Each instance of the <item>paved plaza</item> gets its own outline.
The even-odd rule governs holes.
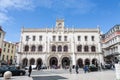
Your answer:
[[[31,77],[26,76],[29,74],[27,72],[25,76],[14,76],[10,79],[7,80],[115,80],[115,71],[114,70],[110,70],[102,71],[94,72],[84,73],[82,69],[79,70],[79,74],[76,74],[74,69],[70,75],[69,70],[59,69],[55,70],[57,69],[49,69],[47,70],[33,71],[31,75]],[[0,77],[0,80],[4,80],[3,77]]]

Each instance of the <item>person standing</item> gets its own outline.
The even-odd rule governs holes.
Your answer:
[[[84,69],[84,73],[89,72],[88,66],[86,65],[82,68]]]
[[[27,75],[30,77],[32,70],[32,66],[30,64],[28,71],[29,74]]]

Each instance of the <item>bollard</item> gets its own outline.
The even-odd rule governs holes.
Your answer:
[[[12,75],[12,72],[8,71],[7,70],[4,74],[4,79],[7,80],[5,79],[10,79]]]

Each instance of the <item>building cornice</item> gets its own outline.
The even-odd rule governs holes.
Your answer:
[[[22,28],[22,32],[57,32],[59,31],[55,28],[48,28],[50,29],[46,28]],[[85,29],[81,28],[77,29],[68,28],[70,29],[66,28],[61,31],[66,32],[99,32],[98,28],[83,28]]]

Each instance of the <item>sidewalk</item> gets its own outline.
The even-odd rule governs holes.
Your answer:
[[[32,74],[31,77],[26,76],[28,75],[24,76],[14,76],[10,79],[6,79],[9,80],[33,80],[32,76],[33,78],[34,76],[34,80],[50,80],[48,79],[52,80],[49,78],[52,78],[55,80],[116,80],[115,71],[111,70],[107,71],[103,71],[93,72],[85,73],[81,71],[79,74],[73,73],[72,74],[68,73],[62,73],[64,72],[60,70],[56,70],[56,74],[55,72],[52,72],[52,69],[49,73],[49,69],[48,71],[34,72],[32,73],[38,73],[36,74]],[[65,78],[63,79],[54,79],[56,77],[58,78],[62,77],[60,78]],[[4,80],[3,77],[0,77],[0,80]]]
[[[10,79],[5,79],[8,80],[33,80],[32,77],[24,76],[12,76],[12,78]],[[0,80],[6,80],[2,77],[0,77]]]

